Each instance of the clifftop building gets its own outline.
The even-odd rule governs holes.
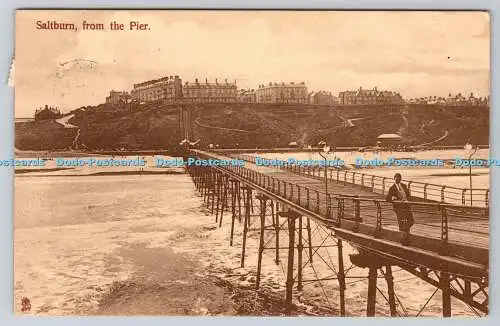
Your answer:
[[[407,100],[407,103],[412,104],[427,104],[431,105],[452,106],[489,106],[489,97],[477,97],[471,92],[469,96],[465,96],[460,93],[453,95],[451,93],[446,97],[431,96],[427,97],[413,98]]]
[[[304,82],[298,83],[290,82],[292,83],[271,83],[271,82],[267,85],[259,85],[259,87],[256,91],[256,97],[257,103],[269,103],[292,104],[308,104],[308,95],[307,88]]]
[[[237,101],[243,103],[255,103],[256,101],[256,93],[254,89],[242,89],[238,92],[238,96]]]
[[[331,92],[321,91],[317,91],[319,92],[313,92],[309,94],[309,104],[318,105],[331,105],[335,104],[334,97]]]
[[[223,82],[219,82],[217,78],[214,82],[209,82],[205,78],[205,82],[201,82],[197,79],[193,82],[186,82],[183,86],[184,102],[203,103],[232,103],[237,101],[238,94],[236,82],[232,83],[227,81],[227,79]]]
[[[400,94],[395,92],[389,91],[379,91],[376,86],[372,89],[362,89],[361,87],[356,91],[348,91],[340,92],[339,95],[340,104],[349,105],[357,104],[358,105],[384,105],[389,104],[398,105],[404,103],[403,99]]]
[[[34,118],[36,121],[41,120],[53,119],[61,117],[62,115],[59,109],[57,108],[46,105],[42,108],[38,108],[35,113]]]
[[[106,103],[111,104],[118,104],[126,101],[130,96],[127,91],[116,91],[112,90],[111,89],[110,94],[107,98],[106,96]]]
[[[170,76],[158,79],[142,82],[134,85],[131,95],[132,97],[140,102],[151,102],[174,103],[181,99],[183,94],[182,89],[182,82],[179,76]]]

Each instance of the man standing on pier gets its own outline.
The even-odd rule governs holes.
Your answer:
[[[399,230],[409,233],[411,227],[414,223],[413,214],[408,203],[403,203],[409,201],[410,197],[410,193],[408,188],[406,184],[401,183],[402,176],[399,172],[394,175],[395,182],[390,188],[386,198],[387,201],[393,203],[393,208],[397,216],[399,226]],[[400,202],[393,202],[398,201]]]

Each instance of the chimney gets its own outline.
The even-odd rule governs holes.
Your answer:
[[[195,83],[198,83],[198,78],[195,78]]]
[[[218,83],[218,79],[216,77],[215,82],[217,85]]]
[[[205,81],[207,85],[208,83],[208,79],[206,77]]]

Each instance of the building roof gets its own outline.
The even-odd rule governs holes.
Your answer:
[[[358,92],[357,91],[353,91],[348,90],[344,91],[339,92],[339,94],[354,95]]]
[[[186,82],[184,85],[185,88],[228,88],[237,89],[237,88],[236,84],[230,83],[207,83],[203,82],[203,83],[190,82]]]
[[[270,82],[267,84],[265,84],[259,85],[259,88],[281,87],[302,87],[306,88],[305,82],[303,81],[299,83],[297,82],[291,82],[287,83],[283,82]]]
[[[352,91],[346,90],[348,91],[339,92],[339,96],[343,96],[341,95],[347,96],[351,95],[358,96],[376,96],[380,97],[389,96],[400,96],[400,94],[392,91],[382,90],[378,90],[376,86],[372,89],[362,89],[361,86],[358,90]]]
[[[363,89],[360,89],[357,94],[360,95],[376,95],[379,93],[375,90]]]
[[[236,80],[233,81],[235,82],[228,81],[228,79],[224,79],[223,83],[217,79],[213,81],[208,81],[208,79],[205,79],[205,81],[201,81],[196,78],[194,82],[185,82],[184,86],[191,87],[214,87],[214,86],[218,87],[225,86],[236,87]]]
[[[378,136],[377,139],[401,139],[401,136],[396,134],[382,134]]]

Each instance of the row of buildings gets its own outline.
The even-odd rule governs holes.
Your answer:
[[[236,81],[231,82],[226,79],[222,82],[217,79],[214,81],[201,81],[197,79],[193,82],[186,82],[183,84],[179,76],[170,76],[134,84],[131,92],[117,91],[112,90],[106,99],[106,103],[116,104],[130,100],[135,100],[141,102],[160,102],[166,104],[182,102],[191,103],[229,103],[236,102],[259,103],[278,103],[305,104],[309,103],[309,96],[305,82],[297,83],[270,83],[267,85],[259,85],[258,89],[238,90]]]
[[[283,83],[270,83],[266,86],[261,84],[257,90],[251,89],[248,90],[242,89],[238,92],[237,98],[237,102],[250,103],[281,103],[324,105],[332,105],[338,103],[338,98],[334,96],[331,92],[321,91],[307,93],[307,88],[304,83],[296,84],[294,82],[287,84]]]
[[[400,105],[404,103],[404,101],[402,97],[399,93],[390,91],[382,90],[378,90],[376,86],[372,89],[362,89],[361,87],[357,90],[352,90],[344,91],[339,93],[339,104],[346,105]]]
[[[193,82],[185,82],[184,85],[178,75],[174,75],[134,84],[130,94],[125,91],[118,91],[112,90],[106,99],[106,103],[115,104],[123,103],[128,101],[149,102],[159,102],[165,104],[169,104],[182,102],[205,103],[222,103],[237,102],[238,93],[236,82],[228,82],[227,79],[223,82],[219,82],[216,78],[215,82],[209,82],[206,78],[203,83],[197,79]]]
[[[106,103],[115,104],[126,103],[131,101],[146,102],[160,102],[166,104],[183,102],[188,103],[231,103],[235,102],[252,103],[300,104],[330,105],[338,103],[338,99],[330,92],[321,91],[317,92],[309,92],[304,82],[297,83],[273,82],[259,85],[257,89],[242,89],[238,90],[236,81],[231,82],[226,79],[222,82],[217,79],[213,81],[195,79],[194,82],[185,82],[184,84],[179,76],[175,75],[134,84],[130,94],[126,91],[118,91],[112,90],[106,99]]]
[[[460,93],[453,95],[449,92],[448,97],[440,97],[434,96],[415,98],[408,99],[406,102],[409,104],[425,104],[432,105],[455,106],[489,106],[489,96],[485,97],[477,97],[472,93],[469,94],[469,96],[465,96]]]
[[[161,78],[134,84],[130,95],[134,99],[138,100],[140,102],[147,102],[162,101],[168,103],[177,101],[177,99],[182,97],[182,91],[183,91],[181,79],[177,76],[169,76]]]
[[[269,84],[265,85],[263,84],[258,87],[255,92],[256,94],[256,103],[272,103],[279,104],[277,103],[292,104],[308,104],[308,93],[307,88],[304,82],[298,83],[297,84],[293,82],[289,83],[285,83],[283,82],[279,83],[273,82],[275,83],[270,82]]]
[[[125,91],[116,91],[112,90],[106,99],[106,103],[117,104],[133,101],[144,102],[159,102],[164,104],[183,103],[266,103],[283,104],[344,105],[401,105],[405,103],[413,104],[438,104],[459,106],[464,105],[489,105],[489,98],[475,97],[472,93],[467,98],[460,93],[453,96],[449,94],[448,98],[440,97],[425,97],[412,99],[405,101],[399,93],[375,88],[342,91],[337,98],[330,92],[323,91],[309,92],[304,82],[297,83],[273,82],[259,85],[257,89],[242,89],[238,90],[236,80],[212,81],[196,79],[192,82],[183,82],[179,76],[175,75],[134,84],[130,94]]]
[[[238,92],[236,82],[228,82],[227,78],[223,82],[219,82],[217,78],[214,82],[209,82],[206,78],[203,83],[197,79],[193,82],[185,82],[182,88],[182,95],[175,100],[180,100],[193,103],[226,103],[237,102]]]

